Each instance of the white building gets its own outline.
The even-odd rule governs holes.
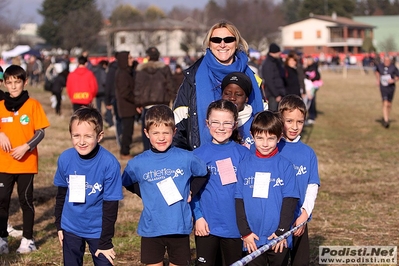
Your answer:
[[[330,54],[334,52],[347,53],[349,52],[356,53],[360,52],[363,42],[366,37],[373,39],[373,30],[374,26],[355,21],[351,19],[343,17],[338,17],[335,13],[331,16],[312,15],[308,18],[282,27],[282,46],[286,49],[293,49],[300,50],[304,53],[307,54],[323,53]]]
[[[182,49],[182,45],[187,46],[188,54],[192,56],[195,55],[201,51],[202,42],[206,32],[206,27],[193,20],[189,19],[183,21],[179,21],[168,19],[162,19],[152,22],[136,23],[130,26],[117,28],[112,30],[114,34],[113,43],[114,49],[117,51],[129,51],[132,56],[137,57],[145,56],[145,50],[151,46],[156,46],[160,52],[161,56],[178,57],[182,57],[186,55],[186,52]]]

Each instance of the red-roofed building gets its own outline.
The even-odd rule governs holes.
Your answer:
[[[305,54],[318,54],[320,53],[331,54],[335,52],[342,53],[352,53],[356,54],[361,52],[361,48],[366,37],[373,39],[373,30],[374,26],[356,21],[345,17],[339,17],[334,12],[332,16],[315,15],[311,14],[309,18],[287,25],[282,28],[282,46],[286,49],[293,49],[300,50]]]

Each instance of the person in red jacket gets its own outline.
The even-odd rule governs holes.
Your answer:
[[[86,106],[91,104],[97,93],[98,87],[96,79],[93,73],[86,67],[88,62],[86,57],[80,56],[78,59],[78,67],[72,72],[68,76],[66,84],[67,93],[73,105],[73,111],[75,111],[82,106]]]

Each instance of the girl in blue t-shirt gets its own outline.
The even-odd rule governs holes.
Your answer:
[[[202,145],[194,151],[195,155],[206,162],[210,176],[208,182],[199,195],[193,199],[191,204],[195,222],[195,235],[197,258],[197,262],[203,265],[230,265],[241,258],[242,250],[242,240],[236,223],[235,204],[234,194],[237,180],[236,175],[237,166],[243,159],[250,155],[249,150],[243,146],[239,144],[239,135],[237,129],[238,110],[235,104],[226,100],[218,100],[210,104],[207,111],[207,118],[206,123],[213,141]],[[224,263],[216,262],[217,254],[220,249]]]

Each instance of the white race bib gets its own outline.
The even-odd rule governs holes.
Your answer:
[[[263,172],[256,172],[255,175],[254,186],[253,191],[253,195],[251,196],[258,198],[268,198],[270,181],[271,177],[271,173]]]
[[[157,185],[163,197],[169,206],[183,199],[176,185],[171,177],[169,177],[157,183]]]
[[[86,193],[85,192],[86,188],[85,175],[69,175],[69,202],[78,203],[84,203],[85,201],[85,197]]]

